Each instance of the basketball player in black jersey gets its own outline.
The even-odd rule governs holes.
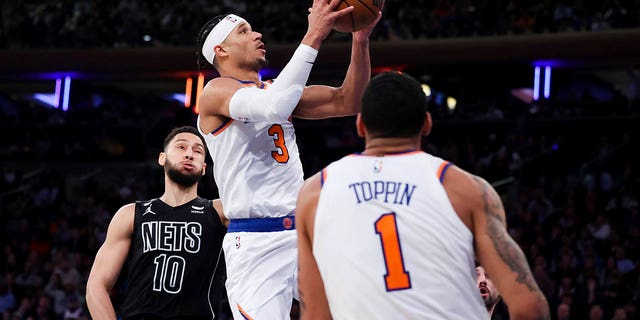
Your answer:
[[[93,319],[116,319],[116,314],[109,294],[126,262],[128,283],[122,307],[122,319],[212,319],[214,315],[209,298],[209,293],[227,223],[219,199],[211,201],[197,196],[197,183],[205,171],[205,142],[194,127],[187,126],[173,129],[165,139],[163,151],[159,154],[158,163],[165,168],[165,192],[160,198],[128,204],[119,209],[110,223],[106,239],[96,256],[87,284],[86,297],[89,310]]]

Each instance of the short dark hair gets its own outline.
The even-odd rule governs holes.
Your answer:
[[[213,18],[206,22],[200,30],[198,35],[196,57],[197,55],[197,64],[199,68],[203,68],[213,66],[215,69],[215,65],[208,62],[202,53],[202,49],[205,41],[207,37],[215,26],[229,14],[225,14],[223,15],[219,15]]]
[[[419,82],[409,75],[398,72],[384,72],[372,78],[365,91],[362,100],[361,116],[365,126],[370,134],[377,137],[410,137],[420,134],[427,113],[427,99]]]
[[[206,150],[206,143],[203,137],[202,136],[195,127],[191,126],[180,126],[182,127],[177,127],[171,130],[166,137],[164,141],[163,147],[163,151],[166,151],[166,148],[176,135],[177,135],[184,132],[191,133],[199,137],[202,143]]]

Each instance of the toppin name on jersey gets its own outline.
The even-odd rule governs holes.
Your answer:
[[[358,204],[372,200],[377,200],[386,203],[390,203],[404,205],[408,206],[417,187],[416,185],[401,182],[389,181],[363,181],[350,184],[348,186],[354,193],[356,203]]]

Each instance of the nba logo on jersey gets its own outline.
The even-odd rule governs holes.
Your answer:
[[[240,247],[240,236],[236,236],[235,238],[236,242],[236,249],[239,249]]]
[[[383,162],[381,160],[377,160],[374,162],[373,169],[374,173],[380,173],[382,170],[383,166]]]

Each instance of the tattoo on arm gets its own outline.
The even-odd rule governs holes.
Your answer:
[[[530,292],[536,294],[540,309],[539,320],[550,320],[550,314],[547,302],[545,296],[540,290],[529,268],[526,258],[517,243],[511,238],[507,232],[503,206],[500,198],[490,185],[483,178],[473,177],[482,187],[482,196],[484,203],[484,208],[487,219],[487,233],[500,257],[511,270],[517,274],[516,282],[526,285]]]
[[[529,269],[526,258],[516,242],[509,236],[506,230],[506,222],[503,214],[500,213],[504,211],[501,200],[489,184],[484,180],[477,177],[473,177],[482,187],[482,195],[484,203],[484,207],[487,218],[487,234],[491,239],[497,252],[501,258],[517,276],[516,281],[527,286],[531,292],[538,292],[539,289]]]
[[[306,309],[306,305],[304,299],[304,292],[300,286],[298,286],[299,294],[299,300],[300,314],[301,317],[303,313],[304,313]],[[300,264],[298,264],[298,275],[301,269],[301,268]]]

